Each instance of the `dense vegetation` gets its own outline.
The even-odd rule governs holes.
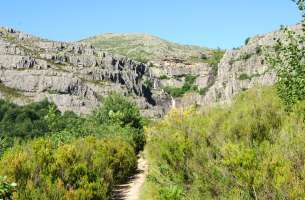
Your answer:
[[[1,199],[10,200],[13,198],[13,192],[15,191],[16,183],[11,183],[7,182],[6,177],[0,177],[0,197]]]
[[[15,199],[111,199],[112,188],[117,184],[122,182],[133,173],[136,168],[136,154],[144,147],[143,122],[137,107],[118,94],[112,94],[104,100],[103,105],[86,118],[82,118],[70,112],[60,113],[54,105],[45,101],[24,106],[18,106],[4,101],[0,101],[1,115],[1,135],[4,139],[2,141],[2,150],[5,151],[0,160],[0,176],[7,176],[6,182],[1,183],[0,188],[11,186],[10,182],[17,182],[16,192],[12,193]],[[0,199],[10,195],[13,188],[8,188],[0,194]]]
[[[16,105],[4,100],[0,100],[0,156],[4,150],[12,145],[14,141],[24,141],[38,137],[47,135],[51,132],[58,131],[76,126],[76,120],[80,121],[81,119],[71,112],[67,112],[62,115],[56,108],[54,104],[50,103],[46,100],[36,103],[28,104],[30,105],[20,106]]]
[[[150,166],[149,173],[143,191],[142,199],[178,200],[183,199],[305,199],[305,86],[304,45],[305,19],[303,32],[297,33],[284,28],[287,38],[277,42],[267,59],[278,74],[278,81],[275,87],[257,87],[243,92],[234,99],[231,105],[226,105],[202,108],[192,107],[185,109],[173,109],[163,120],[155,122],[146,128],[147,144],[146,153]],[[115,185],[124,182],[136,169],[137,153],[143,149],[145,142],[143,131],[143,120],[136,106],[117,94],[113,94],[103,100],[103,105],[87,117],[82,117],[70,112],[60,113],[54,104],[44,101],[24,106],[19,106],[0,99],[0,199],[110,199]],[[198,91],[198,87],[194,85],[195,77],[189,75],[185,77],[185,84],[180,88],[166,88],[172,96],[180,96],[190,91]],[[217,64],[223,53],[219,51],[216,56],[208,61],[213,69],[213,73],[217,73]],[[296,0],[303,15],[305,9],[304,0]],[[242,73],[238,79],[243,80],[252,78]],[[8,93],[18,94],[8,88],[1,88]],[[250,55],[245,55],[243,59],[248,59]],[[208,59],[202,56],[202,60]]]
[[[282,39],[276,41],[276,44],[273,48],[274,52],[268,53],[267,60],[272,67],[276,70],[278,78],[277,87],[278,93],[282,100],[288,107],[300,101],[305,100],[305,61],[304,57],[305,53],[305,5],[304,0],[294,0],[297,4],[302,14],[303,19],[302,22],[302,28],[301,32],[296,32],[287,28],[288,27],[283,27],[282,30],[286,36]]]
[[[305,0],[296,1],[303,15],[303,30],[299,33],[284,28],[285,38],[277,41],[272,51],[268,53],[267,60],[277,72],[278,80],[274,88],[256,88],[243,92],[233,101],[232,105],[228,106],[206,108],[200,111],[195,108],[172,110],[165,119],[153,125],[147,129],[147,155],[150,161],[151,168],[143,192],[143,199],[159,199],[163,200],[190,199],[304,199],[305,195],[305,84],[304,46],[305,39]],[[240,75],[241,80],[248,79],[247,75]]]
[[[24,145],[16,145],[9,151],[5,153],[0,163],[1,173],[6,175],[12,180],[16,180],[18,187],[17,192],[13,195],[17,199],[105,199],[109,198],[111,190],[114,184],[125,180],[135,168],[136,164],[136,157],[133,148],[125,141],[121,139],[99,139],[90,136],[83,138],[77,139],[71,143],[56,145],[49,139],[36,139]]]
[[[164,120],[155,124],[147,130],[148,139],[147,150],[151,167],[143,198],[160,199],[303,199],[305,192],[305,167],[304,163],[305,155],[305,123],[305,102],[301,102],[294,106],[293,111],[289,113],[285,111],[285,107],[273,88],[260,88],[244,92],[236,98],[232,106],[207,108],[202,111],[192,108],[185,110],[172,110]]]
[[[182,87],[176,87],[168,86],[164,88],[164,91],[171,95],[173,97],[182,97],[185,93],[193,91],[197,91],[198,90],[198,86],[194,84],[196,79],[196,77],[191,75],[187,75],[185,78],[184,83]]]

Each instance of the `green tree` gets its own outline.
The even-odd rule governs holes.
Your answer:
[[[101,125],[112,126],[110,127],[114,128],[116,124],[125,130],[129,130],[127,132],[132,134],[133,140],[136,146],[136,150],[137,152],[143,149],[145,141],[143,130],[143,121],[138,108],[135,104],[130,102],[123,96],[117,93],[113,93],[106,98],[103,102],[102,106],[94,112],[94,116],[93,117],[96,122]],[[107,129],[106,127],[103,129]]]
[[[282,27],[282,31],[284,32],[284,39],[277,39],[276,43],[273,48],[275,52],[267,55],[267,60],[271,66],[275,68],[278,77],[277,86],[277,90],[279,95],[285,104],[289,107],[300,101],[305,100],[305,45],[305,5],[304,0],[294,0],[298,6],[302,14],[302,30],[299,32],[291,30],[286,27]]]

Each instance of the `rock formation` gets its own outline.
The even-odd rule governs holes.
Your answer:
[[[101,102],[103,98],[112,92],[117,92],[129,97],[137,103],[144,114],[148,116],[155,117],[161,116],[169,107],[170,97],[163,92],[153,93],[147,83],[151,81],[149,70],[147,65],[134,61],[122,56],[113,55],[96,49],[89,45],[81,43],[71,43],[57,42],[40,39],[27,34],[10,29],[1,28],[0,33],[0,92],[2,97],[9,98],[18,103],[22,104],[33,101],[38,101],[46,98],[53,102],[63,111],[72,110],[78,113],[82,113],[87,114]]]
[[[272,85],[276,79],[275,73],[269,68],[263,58],[263,49],[272,45],[273,39],[283,36],[280,31],[254,37],[243,47],[233,50],[227,50],[221,60],[215,64],[216,54],[220,51],[196,47],[192,47],[192,54],[181,53],[182,49],[186,51],[189,47],[184,49],[181,45],[177,54],[172,53],[160,57],[156,56],[144,63],[132,60],[124,56],[115,55],[113,51],[109,52],[109,48],[95,47],[90,42],[59,42],[46,40],[8,28],[0,28],[0,98],[7,98],[19,104],[23,104],[41,100],[45,98],[55,103],[62,112],[70,110],[83,114],[88,114],[103,101],[103,98],[112,92],[119,92],[138,104],[143,115],[150,117],[160,117],[171,107],[174,101],[175,106],[185,106],[196,103],[202,105],[231,100],[236,94],[257,84]],[[188,75],[194,77],[192,88],[180,97],[173,98],[165,88],[183,88]],[[298,29],[301,27],[296,25],[293,29]],[[185,59],[180,55],[188,55]]]

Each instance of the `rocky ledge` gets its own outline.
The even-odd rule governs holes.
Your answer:
[[[38,101],[46,98],[56,104],[61,111],[72,111],[82,114],[88,114],[103,101],[103,98],[112,92],[118,92],[128,97],[138,105],[143,115],[150,117],[160,117],[173,106],[187,106],[193,104],[205,105],[217,102],[226,102],[239,92],[258,84],[271,85],[276,81],[275,73],[269,68],[263,58],[263,50],[273,44],[275,38],[281,38],[283,34],[279,31],[257,36],[249,40],[246,45],[234,50],[227,50],[223,55],[216,50],[214,54],[222,55],[217,59],[209,55],[191,62],[168,56],[162,60],[148,62],[144,64],[130,59],[126,57],[112,54],[86,43],[78,42],[73,43],[52,41],[43,39],[8,28],[0,28],[0,98],[7,98],[19,104],[24,104],[34,101]],[[179,91],[180,96],[173,95],[172,91]],[[296,26],[292,29],[300,29],[300,26]]]

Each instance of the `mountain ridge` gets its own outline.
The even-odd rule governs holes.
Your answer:
[[[152,61],[150,60],[156,61],[161,60],[166,58],[166,56],[174,58],[174,57],[178,58],[183,59],[183,57],[199,57],[203,54],[208,54],[210,49],[206,47],[204,47],[193,45],[186,45],[180,44],[163,39],[157,36],[152,35],[145,33],[106,33],[81,40],[81,42],[89,43],[97,48],[107,50],[113,53],[124,55],[143,62]]]
[[[113,92],[118,92],[128,97],[139,106],[143,115],[150,117],[161,117],[173,106],[186,106],[194,104],[204,105],[219,102],[224,102],[230,100],[236,94],[257,84],[272,85],[276,81],[274,72],[269,69],[263,58],[262,48],[274,44],[274,38],[282,38],[282,33],[278,31],[251,38],[248,43],[238,49],[224,51],[209,49],[199,53],[201,57],[186,58],[182,55],[194,55],[188,51],[176,55],[169,53],[160,53],[161,57],[156,57],[145,62],[135,61],[128,56],[114,54],[110,51],[96,47],[92,43],[80,42],[60,42],[43,39],[12,29],[1,28],[0,33],[0,98],[11,98],[16,103],[23,104],[34,101],[38,101],[46,98],[56,104],[62,112],[69,110],[84,114],[88,113],[102,102],[104,97]],[[295,29],[300,29],[296,25]]]

